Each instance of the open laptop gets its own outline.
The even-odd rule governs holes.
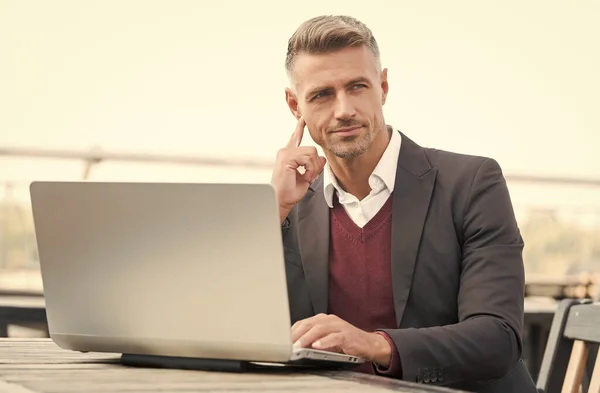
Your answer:
[[[269,184],[205,184],[94,182],[43,182],[31,183],[30,192],[47,312],[50,337],[61,347],[69,350],[120,353],[132,357],[187,359],[204,359],[262,364],[327,364],[352,365],[364,362],[360,357],[305,348],[292,348],[291,326],[280,225],[274,189]]]

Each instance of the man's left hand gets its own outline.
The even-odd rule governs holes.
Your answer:
[[[344,353],[348,355],[357,356],[361,357],[382,367],[389,367],[391,356],[391,348],[386,338],[379,334],[366,332],[355,327],[349,323],[334,315],[322,314],[317,315],[297,322],[292,326],[292,340],[295,346],[305,348],[311,348]]]

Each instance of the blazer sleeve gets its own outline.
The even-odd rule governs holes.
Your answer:
[[[483,381],[502,377],[517,363],[521,356],[524,294],[524,269],[522,255],[524,244],[517,225],[507,186],[500,167],[496,161],[487,158],[481,165],[474,176],[464,209],[463,220],[462,267],[458,300],[459,323],[453,325],[414,329],[383,329],[394,341],[402,366],[401,372],[396,377],[411,381],[423,381],[446,385],[468,380],[478,380]]]
[[[295,209],[293,209],[282,225],[281,232],[283,247],[288,295],[291,325],[300,320],[308,318],[315,314],[313,309],[301,259],[298,249],[296,230],[293,224],[295,221]]]

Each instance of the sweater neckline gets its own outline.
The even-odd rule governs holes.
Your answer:
[[[332,219],[338,222],[349,235],[358,240],[365,241],[377,232],[384,223],[391,219],[392,215],[392,197],[393,193],[392,193],[381,208],[371,220],[370,220],[361,228],[352,220],[338,200],[336,195],[334,193],[333,203],[333,207],[331,210]]]

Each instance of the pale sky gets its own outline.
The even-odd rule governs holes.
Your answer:
[[[283,99],[287,82],[283,66],[288,38],[303,20],[322,14],[349,14],[363,21],[372,29],[381,49],[383,66],[389,69],[390,92],[384,111],[387,121],[421,145],[496,158],[506,173],[527,173],[600,178],[600,2],[595,0],[565,1],[481,1],[305,0],[301,2],[265,1],[120,1],[42,1],[0,0],[0,146],[87,149],[96,145],[111,151],[269,158],[287,141],[295,123]],[[269,172],[230,171],[138,165],[101,164],[91,179],[118,180],[268,181]],[[0,158],[0,180],[78,179],[83,164]],[[523,187],[512,196],[529,205],[555,200],[574,205],[599,201],[600,191],[532,191]]]

